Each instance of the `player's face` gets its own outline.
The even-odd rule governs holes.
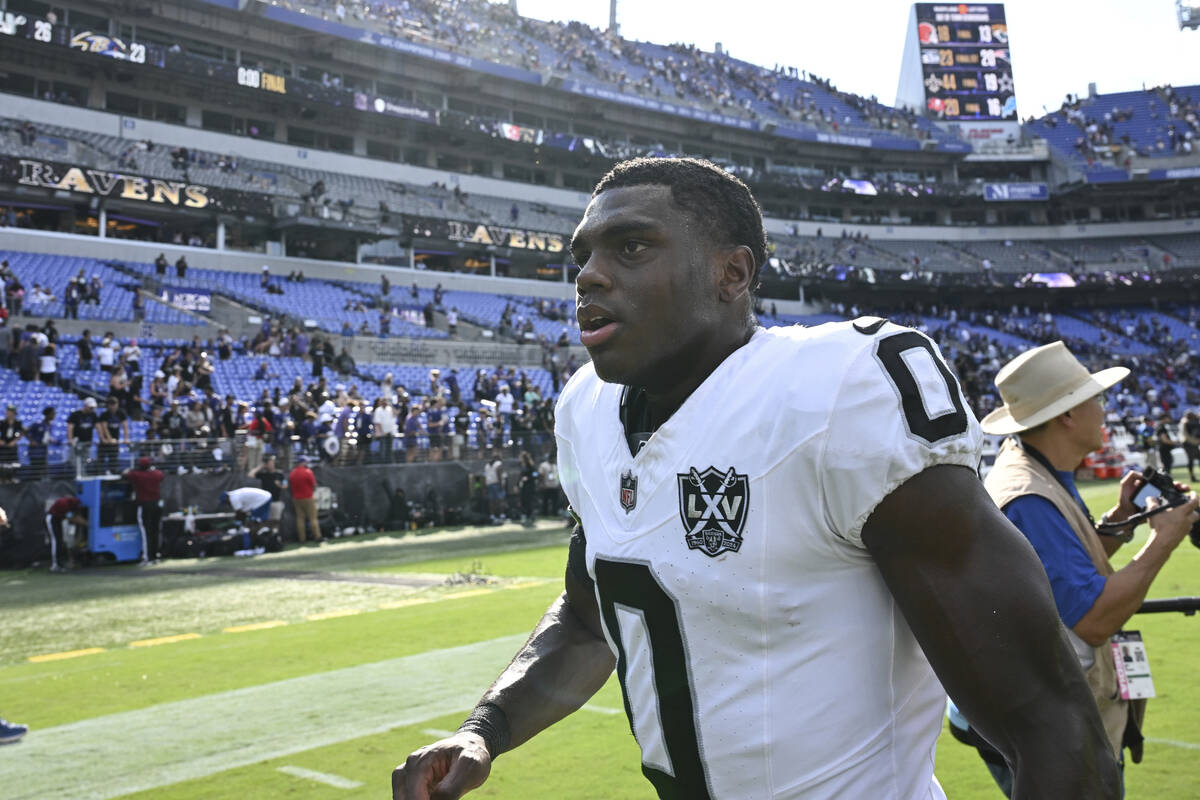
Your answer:
[[[572,239],[572,253],[581,269],[576,281],[581,340],[592,358],[598,375],[606,381],[663,390],[679,383],[718,336],[722,325],[715,254],[697,220],[674,203],[669,186],[644,185],[607,190],[591,201]]]

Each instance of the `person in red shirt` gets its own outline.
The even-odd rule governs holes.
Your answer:
[[[74,560],[66,547],[63,535],[63,521],[86,528],[89,512],[80,499],[72,494],[58,499],[50,506],[45,517],[51,545],[51,572],[64,572],[61,562],[62,555],[66,555],[69,567],[75,567]]]
[[[299,542],[306,542],[306,526],[311,529],[314,541],[320,544],[323,540],[319,526],[316,502],[314,496],[316,481],[315,475],[309,467],[307,456],[300,456],[297,465],[290,473],[288,479],[289,488],[292,495]]]
[[[160,559],[161,539],[161,484],[164,479],[164,473],[154,467],[148,457],[142,457],[137,460],[135,469],[126,471],[123,475],[124,479],[132,485],[137,505],[137,517],[142,539],[142,553],[140,564],[156,563]]]

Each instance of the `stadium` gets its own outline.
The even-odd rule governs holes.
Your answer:
[[[0,748],[0,777],[15,798],[380,797],[408,752],[454,731],[562,589],[572,523],[555,460],[555,405],[563,388],[589,360],[577,318],[573,235],[601,177],[634,157],[706,159],[747,185],[762,208],[768,248],[753,301],[758,325],[771,329],[880,317],[924,332],[938,347],[977,419],[1005,404],[993,382],[1000,367],[1027,349],[1061,340],[1092,371],[1125,364],[1133,374],[1107,392],[1104,443],[1074,474],[1094,515],[1116,501],[1126,469],[1153,465],[1187,484],[1198,456],[1182,417],[1200,404],[1200,83],[1145,85],[1134,67],[1116,91],[1067,94],[1059,107],[1019,115],[1021,29],[1009,29],[1003,4],[916,4],[886,22],[905,43],[894,102],[838,89],[838,76],[736,58],[722,47],[623,37],[615,0],[607,27],[522,16],[515,0],[0,0],[0,453],[0,608],[0,717],[30,726],[21,742]],[[579,711],[499,761],[478,797],[653,797],[615,676]],[[1196,621],[1176,614],[1140,614],[1158,688],[1142,763],[1124,770],[1128,797],[1191,798],[1200,783]],[[945,732],[938,741],[936,773],[949,798],[1001,797],[979,757]],[[1200,554],[1185,543],[1157,577],[1150,598],[1200,596]],[[161,470],[161,537],[153,547],[127,470]],[[1196,38],[1200,9],[1180,0],[1163,35]],[[260,486],[272,496],[249,526],[236,494]],[[1142,528],[1112,563],[1125,565],[1149,534]],[[998,458],[1001,436],[983,442],[983,474]],[[316,480],[306,498],[293,493],[302,472]]]

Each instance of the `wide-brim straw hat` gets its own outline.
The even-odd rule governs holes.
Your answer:
[[[1023,352],[998,371],[995,382],[1004,405],[987,415],[980,423],[984,433],[1000,435],[1016,434],[1035,428],[1116,384],[1127,376],[1131,370],[1125,367],[1114,367],[1091,373],[1076,358],[1061,340]]]

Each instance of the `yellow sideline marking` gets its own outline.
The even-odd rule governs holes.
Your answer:
[[[352,609],[346,609],[336,610],[307,615],[306,619],[310,621],[317,621],[334,618],[356,615],[362,613],[362,609],[354,608]]]
[[[106,648],[98,647],[31,656],[27,657],[29,662],[38,663],[62,660],[104,652]]]
[[[222,630],[223,633],[237,633],[267,629],[287,625],[288,623],[282,620],[272,620],[263,622],[227,627]]]
[[[545,580],[533,580],[520,582],[501,587],[501,588],[509,590],[522,589],[536,586],[540,586],[546,583],[549,579]]]
[[[197,633],[187,633],[177,635],[161,637],[131,642],[129,647],[148,647],[201,638],[201,635]]]
[[[381,610],[387,610],[396,609],[435,602],[429,598],[414,598],[396,601],[390,601],[382,603],[377,607]]]

